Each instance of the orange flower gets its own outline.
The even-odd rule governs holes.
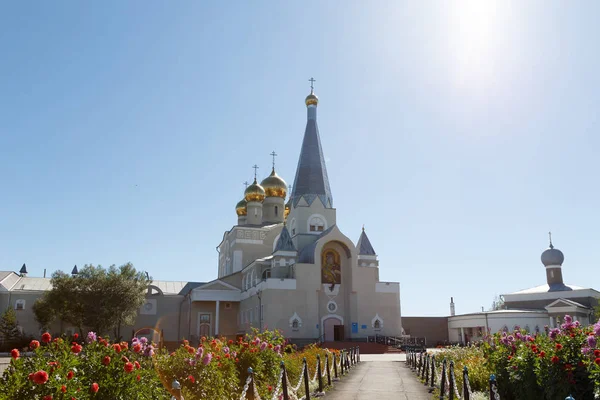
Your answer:
[[[557,342],[556,346],[555,346],[557,350],[561,350],[563,348],[562,344],[558,343]]]
[[[188,379],[191,383],[195,383],[195,379],[191,374],[190,376],[189,374]]]
[[[133,348],[132,348],[135,353],[139,353],[141,350],[141,345],[138,343],[133,346]]]
[[[66,393],[67,389],[65,385],[62,385],[61,387],[61,391],[62,393]]]
[[[122,352],[120,351],[122,350],[120,345],[115,343],[115,344],[112,345],[113,349],[118,353]]]
[[[11,352],[11,357],[16,360],[17,359],[19,358],[20,354],[19,350],[17,349],[12,349]]]
[[[33,350],[37,349],[40,346],[40,342],[36,340],[32,340],[29,345],[30,349]]]

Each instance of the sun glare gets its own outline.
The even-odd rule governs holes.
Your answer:
[[[498,10],[496,2],[479,0],[459,0],[452,3],[450,30],[451,51],[455,61],[457,81],[459,85],[471,84],[486,85],[490,74],[493,69],[493,64],[490,60],[494,58],[494,34],[498,28],[496,25]]]

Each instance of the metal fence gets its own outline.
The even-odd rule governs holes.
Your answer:
[[[280,372],[278,381],[269,397],[272,400],[292,400],[296,399],[303,400],[310,400],[311,398],[323,396],[326,388],[331,386],[343,376],[347,374],[350,369],[360,362],[360,348],[358,346],[341,350],[339,357],[335,353],[327,352],[324,361],[318,356],[314,375],[309,378],[309,371],[306,359],[303,360],[303,368],[298,381],[294,384],[288,379],[285,363],[281,360],[280,367]],[[261,398],[256,387],[254,375],[252,368],[248,368],[248,376],[239,400],[266,400]],[[184,400],[181,394],[181,385],[176,379],[172,384],[171,394],[173,395],[172,400]]]
[[[418,348],[408,348],[406,354],[406,365],[411,368],[429,389],[432,393],[435,389],[439,389],[439,399],[460,400],[470,400],[473,396],[469,380],[468,368],[465,366],[462,372],[463,376],[462,393],[460,391],[456,383],[456,379],[453,360],[448,363],[446,359],[441,360],[441,372],[440,370],[435,355],[429,354]],[[489,380],[489,400],[500,400],[500,396],[498,390],[498,386],[495,375],[491,374]],[[570,394],[565,400],[575,400]]]

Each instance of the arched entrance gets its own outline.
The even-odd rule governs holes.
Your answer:
[[[340,316],[331,314],[326,316],[322,317],[321,322],[321,333],[324,341],[344,341],[344,331],[343,318]]]

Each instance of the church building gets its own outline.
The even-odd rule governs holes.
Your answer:
[[[336,222],[336,214],[317,122],[318,99],[311,87],[311,93],[306,97],[307,121],[294,182],[289,194],[287,184],[276,172],[274,164],[270,175],[259,183],[256,177],[236,206],[237,224],[225,232],[219,247],[218,279],[191,290],[191,332],[200,336],[241,334],[253,328],[279,329],[289,338],[299,340],[337,341],[360,338],[377,334],[393,336],[401,335],[400,300],[399,282],[380,282],[378,257],[363,228],[356,244],[339,229]]]
[[[235,209],[237,220],[235,225],[224,233],[218,247],[217,279],[207,283],[191,282],[155,281],[148,287],[146,302],[141,308],[133,332],[149,327],[163,333],[165,342],[176,342],[184,338],[196,340],[203,336],[222,336],[233,337],[247,333],[254,329],[279,329],[288,338],[299,343],[311,341],[342,341],[376,335],[400,336],[402,332],[399,282],[380,282],[378,257],[364,229],[357,229],[358,239],[356,244],[338,228],[333,200],[317,123],[318,99],[311,84],[311,93],[306,97],[307,121],[293,186],[289,186],[276,172],[274,162],[272,172],[259,183],[258,177],[247,187]],[[30,278],[24,265],[20,273],[0,271],[0,307],[14,306],[21,327],[25,334],[37,336],[40,328],[33,316],[31,306],[39,296],[51,288],[50,278]],[[62,323],[52,327],[52,332],[74,332],[75,328]]]

